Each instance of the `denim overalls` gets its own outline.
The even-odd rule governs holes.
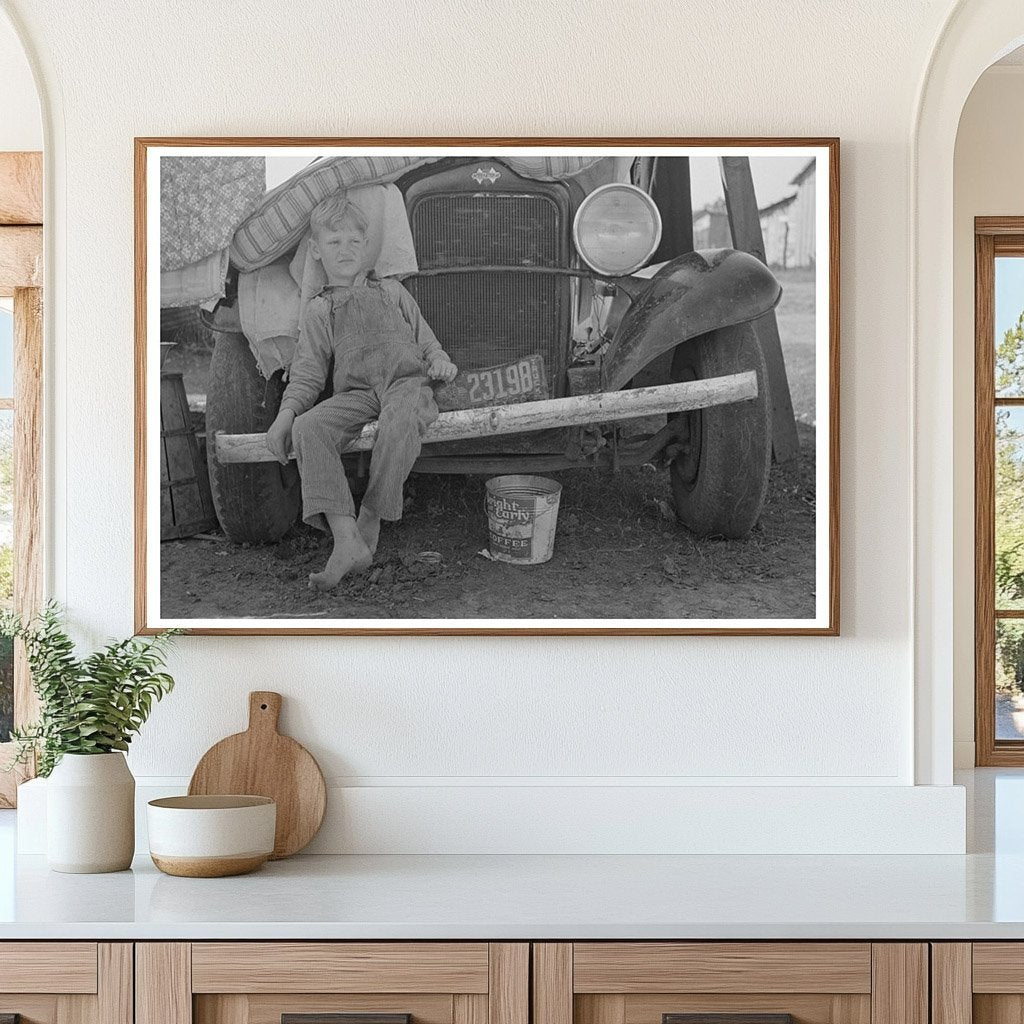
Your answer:
[[[294,421],[292,439],[301,479],[304,521],[321,529],[328,529],[323,513],[354,515],[354,503],[339,456],[341,450],[358,436],[363,426],[376,418],[380,423],[371,458],[368,488],[362,500],[384,520],[399,520],[402,513],[404,483],[421,451],[421,435],[439,414],[426,373],[426,365],[411,327],[395,300],[372,278],[362,284],[328,289],[334,358],[333,395],[300,416]]]

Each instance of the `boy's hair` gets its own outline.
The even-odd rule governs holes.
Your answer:
[[[310,214],[310,226],[314,237],[329,229],[338,229],[345,225],[353,226],[365,236],[370,232],[367,218],[361,209],[347,198],[345,192],[337,192],[318,203]]]

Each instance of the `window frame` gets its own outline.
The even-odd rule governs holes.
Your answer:
[[[43,236],[42,225],[42,154],[37,152],[0,153],[0,297],[14,299],[14,375],[13,400],[0,403],[14,411],[14,556],[13,607],[24,619],[35,615],[42,605],[44,585],[43,523],[43,304],[42,281]],[[21,643],[15,647],[14,682],[14,724],[23,725],[37,718],[38,706]],[[12,772],[3,771],[15,755],[14,743],[0,743],[0,807],[15,807],[18,784],[34,775],[34,763],[23,766]]]
[[[995,604],[995,419],[997,408],[1024,407],[1024,398],[996,398],[995,378],[995,259],[1004,256],[1024,257],[1024,216],[975,218],[975,764],[980,767],[1024,766],[1024,740],[998,740],[995,734],[996,680],[996,658],[995,635],[997,618],[1024,621],[1024,610],[997,610]]]

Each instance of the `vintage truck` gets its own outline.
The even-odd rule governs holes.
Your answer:
[[[585,175],[533,175],[500,154],[411,161],[409,171],[391,177],[404,199],[419,269],[402,280],[460,370],[461,408],[448,408],[429,433],[416,472],[473,474],[544,473],[584,467],[614,469],[651,463],[667,471],[677,519],[681,526],[701,536],[745,537],[757,522],[766,496],[772,448],[767,372],[754,322],[775,308],[782,288],[765,264],[746,252],[727,248],[693,251],[687,161],[669,157],[610,158],[600,185]],[[297,469],[274,462],[261,437],[277,411],[284,385],[280,368],[265,380],[232,312],[230,295],[209,323],[216,336],[205,408],[209,470],[218,520],[232,541],[257,543],[278,540],[295,521],[300,507]],[[345,457],[351,476],[365,475],[373,439],[372,424]]]

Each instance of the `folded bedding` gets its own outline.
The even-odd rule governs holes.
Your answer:
[[[241,270],[253,271],[272,262],[298,245],[307,230],[310,213],[321,200],[336,192],[365,185],[393,182],[411,170],[439,160],[440,156],[341,156],[324,158],[316,161],[268,193],[255,211],[239,225],[232,241],[230,251],[232,263]],[[522,176],[542,180],[559,180],[578,177],[585,191],[606,180],[613,180],[613,167],[618,159],[601,156],[570,157],[558,156],[501,156],[501,160]],[[483,163],[494,158],[484,154],[480,158]]]

